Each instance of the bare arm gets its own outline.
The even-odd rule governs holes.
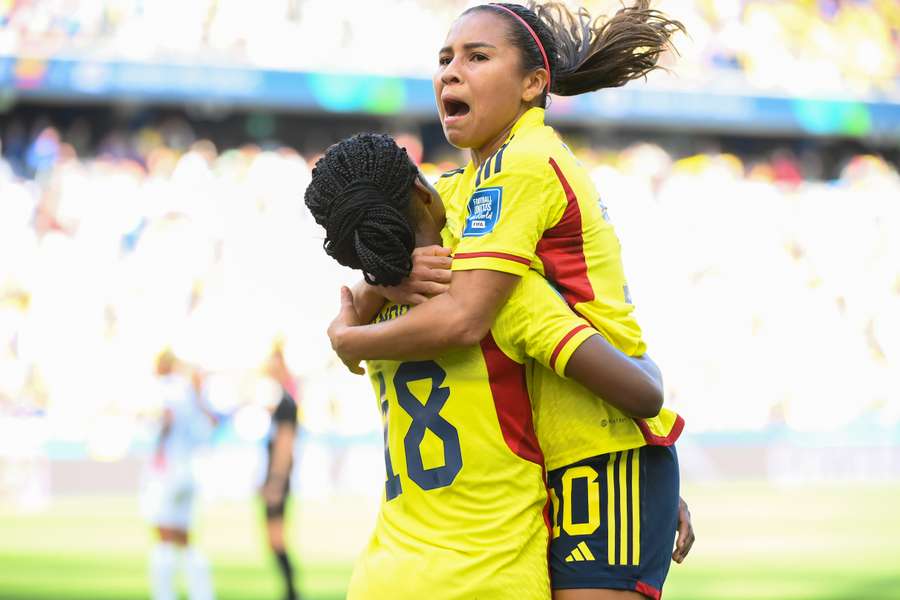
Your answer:
[[[519,281],[517,276],[495,271],[475,270],[453,273],[448,293],[433,298],[412,309],[402,318],[372,325],[353,326],[347,310],[346,299],[342,300],[342,311],[331,325],[328,332],[334,349],[345,363],[374,359],[397,360],[416,360],[432,358],[447,350],[477,344],[488,332],[498,312]]]
[[[573,354],[566,366],[566,376],[578,381],[593,393],[629,416],[641,418],[652,418],[659,414],[663,404],[663,394],[661,376],[658,367],[649,357],[631,358],[616,349],[600,335],[594,335],[583,342]]]

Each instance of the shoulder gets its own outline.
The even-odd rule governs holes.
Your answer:
[[[446,202],[454,193],[463,179],[462,175],[466,169],[458,168],[441,174],[433,183],[434,187],[440,195]]]
[[[464,172],[465,168],[456,168],[443,173],[439,176],[439,180],[452,178],[455,176],[460,175]]]
[[[538,139],[532,134],[514,136],[504,144],[490,157],[485,161],[476,179],[476,185],[491,182],[503,183],[519,181],[533,183],[547,178],[552,175],[550,160],[552,153],[557,149]]]

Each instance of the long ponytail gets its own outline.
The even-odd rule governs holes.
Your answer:
[[[549,92],[564,96],[572,96],[607,88],[619,87],[635,79],[641,78],[657,68],[660,55],[667,50],[673,49],[672,38],[677,31],[686,32],[683,24],[650,7],[650,0],[635,0],[632,5],[623,7],[612,16],[593,18],[586,9],[580,8],[573,12],[565,4],[555,1],[539,3],[531,0],[527,6],[504,3],[499,5],[508,10],[501,9],[495,4],[478,5],[465,12],[489,10],[508,19],[511,42],[522,51],[524,69],[531,70],[544,67],[543,56],[531,33],[507,13],[511,10],[532,28],[543,46],[549,61],[551,86]],[[545,96],[540,103],[545,104]]]

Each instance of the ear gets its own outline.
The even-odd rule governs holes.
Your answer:
[[[431,204],[432,200],[431,190],[420,175],[414,181],[413,192],[420,201],[426,206]]]
[[[524,81],[524,88],[522,94],[522,100],[528,104],[537,98],[543,93],[547,86],[548,78],[548,72],[543,68],[539,68],[527,74]]]

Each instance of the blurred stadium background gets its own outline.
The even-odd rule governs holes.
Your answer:
[[[313,163],[326,146],[361,129],[394,133],[432,177],[467,160],[442,139],[429,80],[438,45],[465,1],[255,0],[0,0],[0,599],[134,599],[148,597],[146,560],[152,533],[141,517],[138,491],[156,433],[160,403],[153,380],[153,358],[165,345],[206,371],[211,402],[232,415],[195,465],[202,487],[198,542],[210,556],[220,599],[276,598],[275,569],[264,549],[257,490],[267,415],[262,407],[272,389],[259,370],[274,339],[280,339],[303,392],[295,503],[289,520],[306,599],[341,599],[354,558],[369,534],[383,479],[380,420],[367,383],[334,364],[324,331],[336,308],[338,285],[356,279],[323,257],[319,232],[300,201]],[[900,598],[900,92],[900,4],[895,0],[670,0],[657,6],[683,21],[691,34],[676,41],[681,55],[664,57],[672,73],[655,72],[646,82],[575,99],[555,98],[548,115],[595,177],[622,240],[627,273],[651,352],[666,373],[667,401],[689,424],[680,444],[685,497],[691,506],[698,541],[686,564],[673,567],[665,596],[671,600],[730,598]],[[583,4],[600,13],[616,4],[589,0]]]

